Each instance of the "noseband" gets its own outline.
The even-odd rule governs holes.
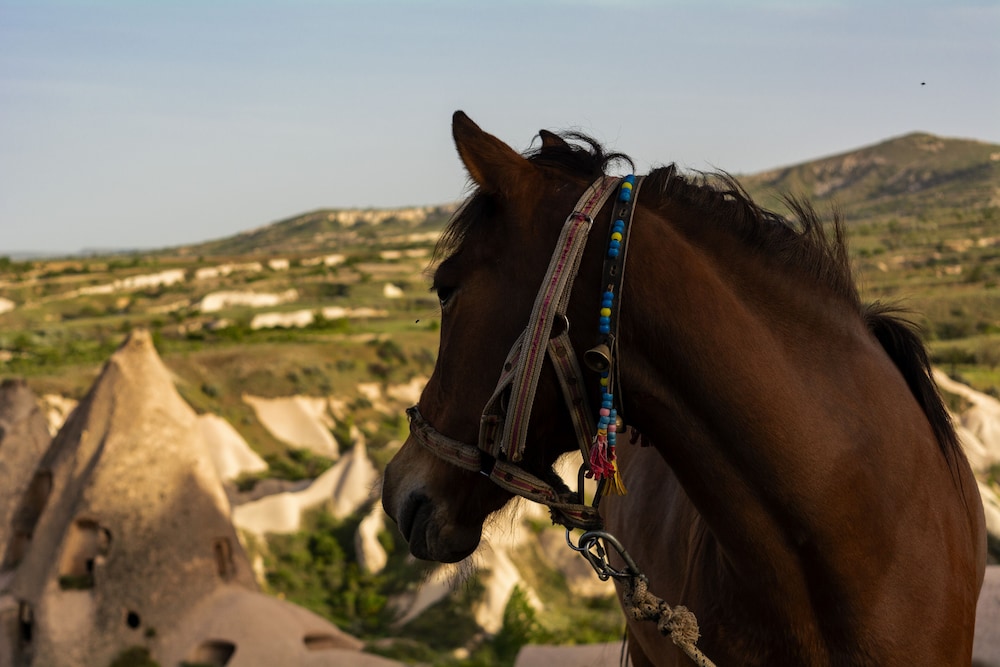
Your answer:
[[[442,460],[467,470],[480,472],[508,492],[548,506],[554,522],[570,528],[597,529],[604,525],[596,509],[606,483],[621,487],[614,464],[614,445],[618,422],[614,397],[617,320],[629,229],[641,179],[603,176],[587,188],[565,222],[534,305],[529,322],[508,353],[498,383],[481,416],[478,447],[442,435],[422,417],[417,405],[407,409],[412,437]],[[522,460],[537,386],[546,354],[554,366],[584,460],[576,493],[572,491],[553,473],[553,484],[528,472],[516,464]],[[588,406],[581,370],[568,335],[569,321],[565,313],[594,218],[618,186],[618,196],[614,203],[610,237],[604,265],[604,279],[599,312],[598,345],[584,355],[587,366],[601,374],[602,405],[596,422]],[[583,474],[599,479],[598,491],[591,506],[583,502]]]

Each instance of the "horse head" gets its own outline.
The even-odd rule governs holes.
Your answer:
[[[595,177],[601,177],[609,157],[571,144],[543,130],[541,146],[526,158],[477,126],[462,112],[454,113],[452,135],[475,189],[446,230],[435,256],[445,256],[434,272],[433,289],[439,298],[442,315],[438,361],[419,401],[419,415],[439,433],[458,443],[478,443],[482,417],[506,364],[510,370],[509,351],[523,332],[566,215]],[[382,501],[386,511],[397,523],[415,557],[452,563],[466,557],[477,548],[487,516],[503,507],[514,495],[490,481],[487,475],[458,467],[433,454],[411,434],[385,470]],[[529,443],[518,455],[517,467],[535,477],[553,479],[552,466],[559,455],[575,447],[569,413],[560,397],[559,385],[551,369],[542,369],[533,402],[547,407],[532,414],[529,424]],[[566,317],[554,324],[557,333],[579,316],[596,315],[571,302]],[[574,173],[554,166],[568,161],[578,163]],[[599,276],[587,277],[595,296]]]

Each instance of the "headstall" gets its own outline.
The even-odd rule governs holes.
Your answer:
[[[422,417],[417,406],[407,409],[412,437],[436,456],[463,469],[480,472],[508,492],[548,506],[554,522],[570,528],[599,529],[603,523],[596,508],[603,493],[626,493],[615,464],[615,440],[621,424],[614,392],[617,383],[616,340],[629,229],[642,178],[630,175],[622,179],[603,175],[587,188],[565,222],[542,285],[536,297],[529,322],[508,353],[498,383],[481,416],[478,447],[441,435]],[[546,352],[555,369],[584,460],[577,491],[571,491],[558,477],[550,483],[516,465],[522,460],[534,399]],[[596,420],[588,405],[580,367],[568,335],[569,325],[566,310],[594,218],[616,190],[603,272],[597,345],[584,354],[584,362],[601,376],[601,404]],[[591,505],[584,503],[582,475],[598,479],[598,491]],[[553,332],[556,321],[561,325]]]

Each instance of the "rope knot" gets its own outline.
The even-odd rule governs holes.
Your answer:
[[[623,594],[623,605],[628,615],[634,620],[651,620],[655,622],[660,633],[671,638],[672,642],[678,647],[700,667],[716,667],[697,647],[696,643],[701,635],[695,615],[686,607],[679,605],[672,608],[663,600],[651,594],[648,590],[648,581],[644,575],[628,577],[625,583]]]
[[[674,644],[680,647],[696,644],[700,636],[699,627],[695,615],[686,607],[678,605],[668,610],[657,622],[658,629],[662,635],[669,635]]]

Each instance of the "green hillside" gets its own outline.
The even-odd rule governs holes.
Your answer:
[[[871,146],[828,157],[740,178],[745,187],[765,206],[775,206],[780,192],[809,197],[819,208],[833,203],[843,210],[850,224],[878,222],[894,218],[900,220],[919,219],[950,211],[975,210],[1000,204],[1000,145],[962,139],[949,139],[923,133],[913,133]]]

